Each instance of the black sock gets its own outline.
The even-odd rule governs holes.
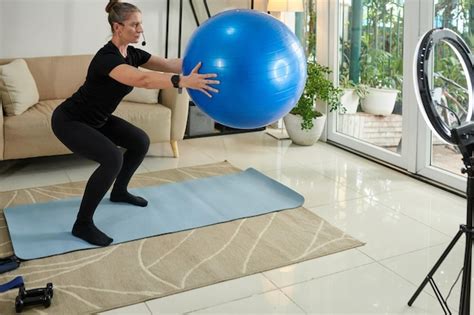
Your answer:
[[[143,207],[147,206],[148,202],[147,200],[141,197],[133,195],[126,191],[124,192],[120,192],[120,193],[112,191],[110,195],[110,201],[115,202],[124,202]]]
[[[113,241],[113,239],[109,237],[95,226],[93,222],[82,222],[76,221],[73,227],[72,232],[73,235],[86,241],[91,244],[99,246],[106,246],[110,245]]]

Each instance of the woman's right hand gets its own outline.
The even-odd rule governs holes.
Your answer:
[[[199,62],[191,72],[188,76],[182,76],[180,80],[180,86],[185,88],[189,88],[201,91],[209,97],[213,97],[209,92],[219,93],[219,91],[211,86],[209,85],[216,85],[221,83],[217,80],[213,80],[210,78],[216,78],[217,74],[212,73],[204,74],[199,74],[198,71],[201,66],[201,62]]]

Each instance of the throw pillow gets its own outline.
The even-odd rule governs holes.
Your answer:
[[[25,60],[21,59],[17,59],[8,64],[0,66],[0,98],[2,99],[4,111],[7,116],[13,116],[22,114],[24,112],[39,101],[39,95],[36,83],[29,69]]]
[[[124,97],[124,101],[136,102],[139,103],[154,104],[158,103],[158,98],[159,90],[157,89],[150,89],[140,88],[134,87],[132,91]],[[151,70],[144,68],[139,67],[139,70],[144,71],[151,71]]]
[[[134,87],[132,91],[123,98],[124,101],[136,102],[139,103],[154,104],[158,103],[158,96],[159,90],[155,89],[150,89],[140,88]]]

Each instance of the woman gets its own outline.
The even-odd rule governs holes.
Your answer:
[[[140,10],[134,5],[111,0],[106,7],[107,17],[112,30],[112,39],[96,53],[89,66],[85,83],[69,98],[56,108],[52,117],[52,129],[60,141],[74,153],[97,162],[100,164],[88,180],[77,217],[72,229],[72,234],[94,245],[108,246],[114,240],[94,226],[93,215],[98,205],[115,180],[110,196],[111,202],[124,202],[143,207],[147,206],[147,202],[144,198],[130,194],[127,190],[128,183],[148,151],[149,139],[145,132],[124,120],[112,115],[122,98],[135,87],[158,89],[175,87],[197,89],[211,97],[210,92],[219,92],[209,85],[220,83],[214,79],[216,74],[199,74],[200,63],[188,76],[177,75],[182,69],[182,59],[166,59],[155,56],[128,45],[138,42],[143,31]],[[161,72],[138,70],[137,66]],[[118,146],[126,149],[125,153],[119,150]]]

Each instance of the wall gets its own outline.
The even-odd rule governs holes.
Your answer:
[[[93,54],[110,39],[111,34],[104,8],[108,1],[104,0],[0,0],[0,58],[21,57],[31,57],[60,55]],[[147,44],[145,49],[151,53],[164,56],[165,52],[166,24],[166,0],[130,0],[141,9]],[[179,0],[170,0],[170,14],[169,57],[177,57]],[[188,0],[183,0],[182,53],[187,41],[196,26],[194,18]],[[213,15],[223,10],[235,8],[250,8],[250,0],[208,0],[210,10]],[[206,14],[201,0],[194,0],[195,5],[202,22]],[[266,0],[255,0],[255,9],[263,10],[266,6]]]

